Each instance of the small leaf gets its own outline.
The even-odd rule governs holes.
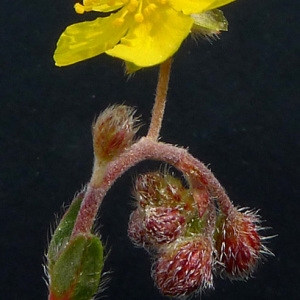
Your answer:
[[[50,277],[50,294],[49,299],[63,300],[89,300],[95,295],[98,289],[104,262],[103,253],[103,247],[99,238],[94,235],[78,235],[70,241],[59,257],[49,275]]]
[[[48,265],[48,271],[50,272],[62,252],[66,246],[69,240],[72,233],[73,229],[80,207],[84,194],[84,192],[81,192],[75,197],[67,211],[58,225],[52,236],[49,246],[47,255]]]

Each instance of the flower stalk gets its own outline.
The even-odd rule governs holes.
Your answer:
[[[155,100],[152,112],[152,116],[148,133],[147,137],[151,139],[156,140],[159,138],[159,134],[162,124],[163,117],[167,98],[167,94],[171,70],[172,58],[169,59],[162,63],[160,66],[159,76],[158,81]]]

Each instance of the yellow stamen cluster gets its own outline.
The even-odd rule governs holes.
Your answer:
[[[123,12],[122,16],[114,20],[114,25],[119,26],[123,25],[124,19],[129,13],[133,14],[133,18],[137,23],[141,23],[146,19],[144,18],[151,15],[151,13],[157,9],[158,5],[163,5],[167,4],[168,0],[119,0],[123,5]],[[74,6],[76,13],[81,14],[86,13],[84,12],[92,11],[95,6],[97,1],[89,0],[85,0],[83,5],[77,2]],[[116,0],[110,0],[106,2],[109,6],[113,6],[116,4]]]

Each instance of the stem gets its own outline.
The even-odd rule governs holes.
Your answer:
[[[149,139],[156,140],[158,139],[160,130],[162,125],[162,121],[165,109],[166,102],[166,98],[167,94],[171,67],[172,62],[172,58],[170,58],[164,62],[160,66],[159,77],[156,91],[156,95],[152,113],[151,121],[149,129],[147,136]]]
[[[206,187],[211,197],[217,199],[220,209],[225,213],[229,213],[233,206],[225,191],[213,174],[205,165],[195,158],[184,149],[172,145],[154,141],[146,137],[134,144],[125,152],[121,154],[118,158],[107,165],[106,171],[101,181],[90,181],[94,183],[88,185],[73,231],[72,236],[82,233],[86,233],[90,232],[92,227],[98,210],[106,193],[114,183],[125,171],[142,161],[147,159],[163,161],[172,165],[191,179],[190,183],[197,182],[197,185],[201,184]]]

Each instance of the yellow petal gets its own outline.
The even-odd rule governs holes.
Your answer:
[[[121,18],[122,16],[123,13],[121,9],[118,13],[112,14],[108,17],[104,18],[99,18],[95,20],[74,24],[66,28],[65,32],[63,32],[58,41],[54,56],[55,64],[58,66],[64,66],[88,59],[98,55],[115,46],[126,33],[128,29],[129,22]],[[123,22],[117,22],[121,19]]]
[[[185,14],[187,14],[200,13],[205,11],[214,9],[225,5],[231,2],[236,1],[234,0],[169,0],[170,5],[175,9],[179,11],[181,11]]]
[[[133,26],[131,26],[127,35],[121,39],[121,43],[115,46],[113,49],[106,51],[107,54],[124,60],[128,62],[132,63],[138,67],[147,67],[159,64],[172,56],[178,49],[183,41],[190,32],[193,22],[192,18],[174,10],[169,7],[165,6],[159,8],[159,13],[154,13],[147,17],[140,23],[136,22]]]

